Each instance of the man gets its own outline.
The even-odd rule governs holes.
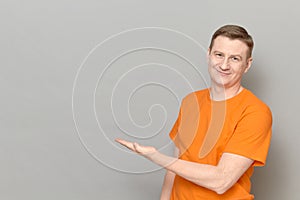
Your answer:
[[[251,183],[250,179],[255,166],[264,166],[266,159],[271,137],[272,116],[268,107],[248,90],[241,86],[241,81],[243,76],[250,68],[252,61],[253,40],[244,28],[234,25],[224,25],[213,34],[207,54],[209,72],[211,80],[210,88],[194,92],[188,95],[183,99],[178,117],[169,135],[177,147],[177,158],[170,157],[160,153],[154,147],[146,146],[118,139],[116,141],[153,162],[164,167],[167,171],[165,177],[161,195],[161,200],[173,199],[186,200],[198,199],[249,200],[255,198],[250,192]]]

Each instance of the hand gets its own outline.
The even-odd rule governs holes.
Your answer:
[[[126,141],[118,138],[114,140],[119,143],[132,151],[144,156],[147,158],[149,158],[156,153],[157,153],[157,151],[154,147],[150,146],[145,146],[139,145],[139,144],[135,142],[132,142]]]
[[[170,157],[163,154],[162,154],[153,147],[151,146],[143,146],[138,144],[138,143],[126,141],[119,138],[114,140],[132,151],[137,153],[138,154],[143,156],[154,163],[168,169],[168,167],[178,160],[178,158]]]

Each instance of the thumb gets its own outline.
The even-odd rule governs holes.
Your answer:
[[[137,153],[141,153],[141,147],[138,143],[134,142],[133,145],[134,148]]]

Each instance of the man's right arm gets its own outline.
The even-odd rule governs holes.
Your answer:
[[[175,176],[177,175],[171,171],[167,170],[165,175],[163,184],[161,194],[160,200],[169,200],[170,198],[171,193]],[[177,149],[175,146],[174,157],[178,157],[179,153],[178,147]]]
[[[168,170],[167,171],[165,175],[163,184],[162,189],[160,200],[169,200],[170,198],[171,193],[172,189],[175,176],[175,173],[172,172]]]

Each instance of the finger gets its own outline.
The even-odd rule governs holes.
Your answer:
[[[124,146],[129,147],[130,147],[130,143],[127,141],[126,141],[118,138],[114,140]]]
[[[133,143],[126,141],[118,138],[114,140],[119,143],[129,149],[133,151],[135,151],[135,147],[134,147]]]

